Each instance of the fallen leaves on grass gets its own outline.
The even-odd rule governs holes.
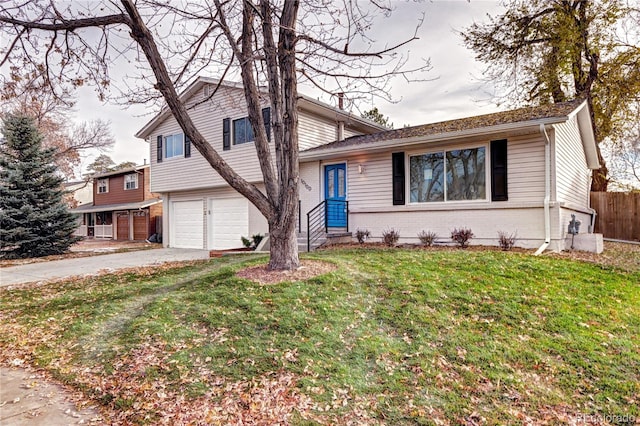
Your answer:
[[[640,244],[616,242],[607,241],[604,245],[604,251],[599,254],[581,251],[564,251],[560,253],[553,253],[548,255],[559,258],[565,258],[587,262],[620,269],[629,272],[640,271]]]
[[[148,342],[114,361],[112,373],[107,375],[101,369],[76,371],[76,380],[92,391],[96,399],[107,403],[105,415],[117,424],[143,423],[166,424],[207,424],[211,425],[288,424],[295,413],[306,417],[312,406],[311,398],[300,393],[297,386],[298,378],[293,373],[285,371],[272,371],[250,379],[232,381],[208,372],[196,379],[172,355],[176,347],[169,350],[164,342]],[[185,394],[183,387],[196,380],[206,386],[208,390],[204,396],[192,399]],[[152,379],[148,376],[155,371],[175,372],[169,376],[176,378],[170,381],[166,374]]]
[[[275,271],[267,269],[267,265],[262,265],[245,268],[237,272],[237,277],[244,278],[262,284],[275,284],[287,281],[300,281],[308,279],[336,270],[338,267],[331,263],[312,260],[303,260],[299,268],[292,271]]]

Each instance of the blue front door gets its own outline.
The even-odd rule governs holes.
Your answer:
[[[327,205],[327,209],[326,214],[328,227],[347,227],[347,214],[346,191],[346,163],[330,165],[325,166],[325,198]]]

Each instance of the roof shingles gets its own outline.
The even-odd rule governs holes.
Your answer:
[[[575,99],[575,101],[523,108],[507,111],[452,120],[385,131],[365,135],[353,136],[340,141],[336,141],[306,150],[306,152],[323,150],[391,140],[395,140],[469,130],[520,122],[524,122],[550,118],[566,117],[584,101]]]

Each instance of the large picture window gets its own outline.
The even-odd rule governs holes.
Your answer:
[[[234,144],[241,144],[251,142],[255,139],[252,127],[247,116],[233,121],[233,136]]]
[[[180,134],[169,135],[165,137],[165,147],[164,145],[165,158],[175,157],[184,155],[184,136],[181,132]]]
[[[409,161],[410,175],[410,201],[415,203],[426,202],[458,201],[486,199],[486,166],[485,147],[455,150],[411,156]]]

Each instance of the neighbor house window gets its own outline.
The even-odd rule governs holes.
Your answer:
[[[109,189],[108,183],[108,179],[98,179],[97,184],[97,192],[100,193],[108,193]]]
[[[136,173],[132,173],[134,174],[129,174],[125,175],[124,180],[125,184],[124,189],[126,190],[130,190],[137,189],[138,187],[138,174]]]
[[[411,156],[409,161],[410,175],[410,202],[426,202],[459,201],[486,199],[486,173],[485,146],[476,148],[437,152]]]
[[[111,225],[112,223],[112,216],[111,212],[98,212],[97,214],[96,212],[95,224],[98,225]]]
[[[175,157],[184,155],[184,135],[181,133],[177,134],[165,136],[164,145],[164,150],[165,158]]]
[[[240,144],[251,142],[255,139],[252,127],[247,116],[233,121],[233,140],[235,145]]]

